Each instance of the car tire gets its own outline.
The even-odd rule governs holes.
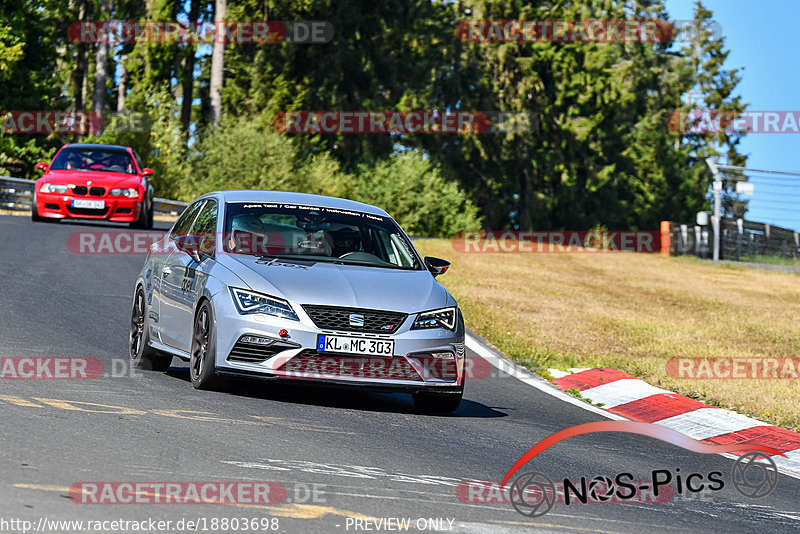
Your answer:
[[[462,400],[464,389],[463,382],[461,386],[458,390],[451,393],[430,393],[424,392],[411,394],[412,396],[415,408],[418,412],[436,414],[448,414],[457,410]]]
[[[131,315],[131,324],[129,338],[129,351],[131,360],[134,367],[140,369],[158,371],[166,371],[171,365],[172,357],[161,353],[149,346],[149,327],[143,287],[138,286],[134,296]]]
[[[216,376],[215,355],[215,344],[216,340],[213,310],[209,301],[204,300],[197,309],[192,333],[191,352],[189,365],[191,382],[195,389],[207,390],[215,387],[220,379]]]
[[[148,229],[148,230],[153,228],[154,216],[154,206],[151,199],[150,208],[148,211],[148,216],[146,225],[146,229]]]
[[[142,202],[142,204],[139,216],[136,221],[130,222],[130,227],[136,229],[147,229],[152,228],[152,213],[147,208],[147,202],[146,197]],[[151,207],[152,210],[152,204]]]
[[[32,202],[31,219],[34,222],[44,222],[48,219],[42,217],[38,214],[36,194],[34,193]]]

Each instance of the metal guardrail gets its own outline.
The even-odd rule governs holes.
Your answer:
[[[0,209],[16,211],[27,211],[31,210],[34,185],[34,180],[23,179],[10,177],[0,176]],[[178,216],[184,210],[188,203],[179,201],[160,198],[156,197],[154,200],[154,213],[163,215]]]

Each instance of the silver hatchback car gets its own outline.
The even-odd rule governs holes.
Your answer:
[[[167,370],[174,355],[188,362],[194,388],[210,388],[226,376],[309,381],[386,391],[411,393],[417,410],[444,414],[458,409],[464,390],[464,320],[454,297],[434,279],[448,269],[450,263],[433,257],[421,258],[408,236],[385,211],[370,205],[332,197],[285,192],[247,190],[214,192],[201,196],[187,208],[164,238],[153,244],[135,284],[129,342],[131,359],[138,368]]]

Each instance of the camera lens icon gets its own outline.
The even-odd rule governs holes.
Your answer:
[[[749,452],[740,456],[736,461],[732,469],[732,477],[733,485],[739,493],[747,497],[758,499],[770,494],[777,487],[778,470],[774,461],[767,455],[757,452]]]
[[[510,501],[515,510],[522,515],[528,517],[540,517],[547,513],[552,507],[556,499],[556,493],[554,483],[545,475],[538,472],[526,472],[515,477],[511,483],[510,494]]]

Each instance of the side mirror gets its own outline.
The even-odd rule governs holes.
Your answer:
[[[188,254],[195,262],[200,263],[202,259],[197,236],[191,235],[180,235],[172,237],[176,246],[179,250]]]
[[[46,171],[48,168],[48,164],[43,162],[40,162],[34,165],[35,169]]]
[[[428,270],[432,273],[434,277],[444,274],[449,268],[451,264],[447,261],[439,258],[431,257],[424,257],[424,262]]]
[[[150,180],[150,175],[151,177],[154,173],[153,169],[149,168],[144,168],[141,173],[144,178],[145,176],[149,182]]]

